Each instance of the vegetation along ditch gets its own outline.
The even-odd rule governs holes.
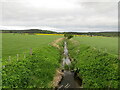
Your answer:
[[[71,67],[71,69],[76,70],[77,70],[78,73],[77,74],[81,79],[82,77],[82,84],[83,88],[109,88],[107,89],[112,88],[118,88],[118,86],[120,78],[118,74],[118,65],[119,61],[117,56],[113,54],[111,54],[107,52],[100,49],[95,48],[90,46],[86,44],[83,44],[79,42],[74,40],[75,39],[72,39],[67,41],[68,45],[69,55],[70,53],[70,58],[72,58]]]
[[[68,52],[66,40],[64,42],[64,49],[62,63],[62,69],[63,75],[61,80],[56,88],[58,89],[65,88],[81,88],[82,82],[82,80],[77,76],[76,71],[75,71],[70,68],[71,62],[70,58],[68,54]]]

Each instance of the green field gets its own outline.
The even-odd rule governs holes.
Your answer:
[[[46,45],[42,48],[38,48],[40,49],[34,50],[32,57],[31,55],[27,55],[27,56],[24,60],[24,58],[18,61],[10,62],[7,64],[5,68],[3,68],[2,73],[2,87],[5,88],[47,88],[54,87],[51,84],[52,81],[54,76],[55,76],[56,70],[58,67],[59,69],[60,64],[59,62],[61,58],[60,53],[57,48],[50,46]]]
[[[3,34],[2,38],[2,42],[3,46],[2,49],[3,60],[2,58],[3,63],[2,63],[4,67],[3,66],[2,75],[2,87],[5,88],[48,88],[53,87],[52,84],[51,84],[56,72],[56,69],[59,68],[60,64],[61,56],[61,52],[57,48],[52,46],[50,43],[57,39],[62,37],[63,36],[58,36],[46,35],[48,36],[42,35],[31,35],[13,34]],[[32,48],[32,55],[30,55],[30,48]],[[19,54],[18,61],[17,59],[16,54]],[[8,61],[8,56],[11,56],[11,59],[9,60]],[[25,57],[24,56],[24,52],[26,52]]]
[[[85,44],[96,48],[101,49],[104,51],[106,51],[112,54],[116,54],[117,56],[118,52],[118,38],[116,37],[81,37],[77,36],[79,37],[74,37],[74,40],[76,40],[80,42],[80,44]]]
[[[53,88],[52,84],[53,78],[54,78],[56,74],[56,70],[61,68],[61,62],[63,55],[64,43],[62,42],[66,39],[57,43],[61,48],[58,49],[57,47],[51,45],[50,43],[59,38],[63,37],[64,36],[44,35],[31,35],[25,34],[27,35],[21,34],[5,34],[5,32],[2,36],[2,47],[3,67],[4,65],[2,72],[2,82],[3,88]],[[83,88],[117,88],[118,86],[118,81],[120,77],[118,75],[118,64],[119,62],[117,57],[118,49],[118,38],[112,37],[81,37],[77,36],[69,40],[67,40],[67,44],[69,52],[69,57],[71,58],[72,62],[72,63],[70,67],[72,70],[78,70],[78,75],[82,80],[82,84]],[[30,48],[32,48],[32,55],[30,55]],[[18,61],[16,55],[16,54],[20,54],[19,55]],[[11,60],[7,60],[9,56],[11,56]]]
[[[2,34],[2,54],[3,60],[6,59],[8,59],[9,56],[13,57],[17,55],[15,54],[22,54],[26,52],[30,51],[30,48],[40,48],[44,46],[45,45],[47,45],[51,42],[58,38],[63,37],[61,36],[53,36],[49,35],[51,36],[47,35],[28,35],[16,34],[12,34],[8,33],[10,34]]]
[[[83,88],[118,88],[119,80],[118,69],[118,65],[119,61],[117,55],[117,44],[118,46],[117,38],[103,37],[76,37],[68,41],[68,45],[69,51],[70,56],[73,61],[71,67],[72,69],[76,69],[80,72],[78,72],[78,76],[83,80]],[[105,49],[106,47],[106,51]]]

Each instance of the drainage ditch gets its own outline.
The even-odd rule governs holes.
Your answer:
[[[62,79],[59,83],[58,87],[56,87],[56,89],[67,88],[82,88],[82,79],[80,79],[77,75],[77,71],[72,70],[71,71],[69,66],[71,65],[71,61],[69,57],[67,45],[67,43],[65,40],[64,45],[64,58],[62,60],[62,68],[65,68],[62,70],[63,74]],[[65,67],[66,65],[69,69],[66,69]]]

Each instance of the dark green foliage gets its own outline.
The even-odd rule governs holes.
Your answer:
[[[66,39],[70,39],[74,36],[72,34],[66,33],[65,32],[64,37],[68,38]]]
[[[69,42],[68,46],[69,50],[69,52],[72,58],[75,60],[73,64],[76,66],[73,68],[77,68],[81,71],[79,71],[79,76],[81,76],[83,80],[83,87],[86,88],[117,88],[118,86],[118,82],[120,77],[118,75],[118,63],[119,61],[116,56],[107,53],[96,49],[97,48],[93,48],[82,44],[78,45],[76,45],[73,43]]]
[[[42,33],[53,34],[58,32],[56,32],[47,30],[35,29],[30,29],[28,30],[2,30],[2,33]]]
[[[93,36],[99,36],[112,37],[118,37],[118,36],[120,33],[120,32],[67,32],[68,34],[79,35],[88,35],[92,37]]]
[[[26,59],[20,60],[7,65],[5,66],[7,67],[3,68],[2,75],[3,75],[2,80],[3,88],[43,88],[47,87],[45,88],[52,87],[49,85],[50,83],[53,79],[56,69],[57,68],[59,67],[59,63],[60,55],[59,51],[55,48],[51,46],[45,46],[45,47],[35,50],[34,51],[32,56],[28,55]]]

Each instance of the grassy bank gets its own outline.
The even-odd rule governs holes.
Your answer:
[[[72,59],[73,60],[72,65],[73,68],[78,70],[79,71],[78,76],[82,78],[83,80],[83,88],[117,88],[118,86],[118,79],[119,81],[118,74],[118,60],[116,55],[108,53],[107,51],[103,51],[102,49],[93,47],[92,46],[87,44],[88,43],[81,43],[82,41],[80,42],[81,39],[77,41],[72,40],[68,41],[68,47],[70,56]]]
[[[28,55],[27,56],[26,58],[18,61],[13,62],[9,64],[8,63],[4,69],[3,67],[2,76],[3,74],[2,80],[3,88],[47,88],[51,87],[51,81],[52,81],[55,74],[56,69],[59,68],[59,61],[61,58],[60,53],[58,49],[54,47],[46,45],[47,46],[42,47],[38,49],[36,49],[33,51],[33,55],[32,56]]]
[[[56,69],[59,68],[60,64],[61,56],[61,51],[55,47],[52,46],[51,42],[52,42],[57,39],[62,37],[63,36],[43,35],[37,35],[19,34],[11,34],[7,33],[9,34],[3,34],[2,39],[2,46],[3,44],[2,51],[3,51],[2,54],[3,55],[2,62],[3,67],[2,74],[2,84],[3,88],[48,88],[52,87],[52,84],[51,84],[56,72]],[[30,48],[32,48],[32,55],[30,55]],[[11,56],[11,57],[9,60],[8,57]],[[58,43],[61,44],[62,41]],[[17,53],[18,55],[18,56],[16,55]]]

